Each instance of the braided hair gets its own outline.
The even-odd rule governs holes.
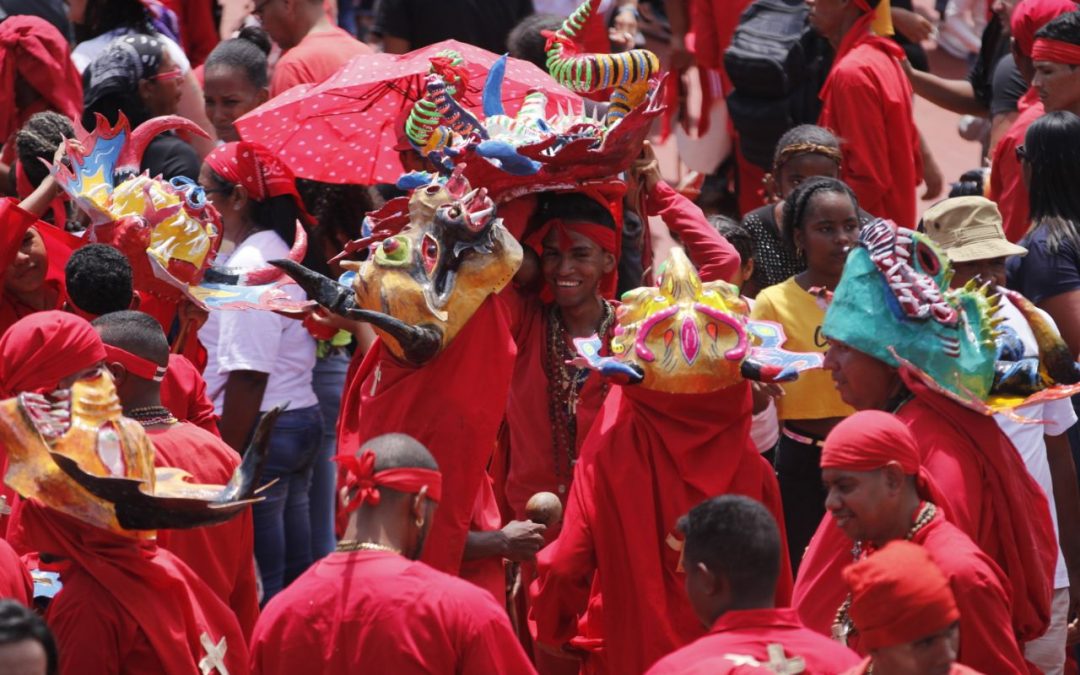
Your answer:
[[[65,138],[75,138],[75,133],[72,121],[63,115],[52,111],[33,114],[16,135],[16,145],[18,160],[32,186],[37,187],[48,176],[49,170],[41,160],[51,161],[57,149]]]
[[[847,195],[858,213],[857,197],[847,184],[837,179],[826,177],[812,177],[800,184],[784,204],[782,214],[784,235],[787,245],[793,250],[798,250],[795,244],[794,235],[796,229],[802,231],[805,225],[804,220],[815,195],[826,193],[831,193]]]
[[[839,167],[841,161],[840,140],[830,131],[820,126],[809,124],[804,124],[793,127],[783,134],[777,143],[774,154],[773,169],[774,175],[778,176],[784,164],[794,157],[807,153],[820,154],[834,160]]]

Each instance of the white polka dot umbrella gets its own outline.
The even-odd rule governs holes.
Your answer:
[[[298,177],[333,183],[370,184],[395,181],[404,172],[396,148],[404,141],[403,124],[414,102],[423,95],[424,81],[431,67],[430,59],[445,50],[454,50],[461,56],[468,77],[464,92],[455,97],[462,105],[481,117],[483,88],[488,72],[499,56],[482,49],[450,39],[403,55],[377,54],[357,56],[322,84],[296,86],[237,120],[236,125],[243,139],[260,143],[280,155]],[[509,58],[501,94],[507,114],[515,115],[525,95],[534,88],[548,95],[548,113],[554,113],[558,106],[581,111],[581,99],[530,62]]]

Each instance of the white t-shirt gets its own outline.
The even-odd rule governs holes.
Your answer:
[[[208,352],[208,364],[204,375],[208,392],[218,414],[222,413],[226,380],[230,372],[244,370],[269,373],[260,411],[265,411],[286,402],[292,411],[318,405],[312,385],[312,372],[316,362],[316,342],[300,322],[269,311],[251,310],[222,310],[213,312],[199,332],[199,337]],[[286,258],[290,249],[274,231],[266,230],[251,235],[225,260],[219,262],[232,267],[252,267],[262,265],[267,260]],[[297,285],[287,285],[282,288],[294,299],[306,299],[305,293]]]
[[[1057,436],[1065,433],[1077,420],[1070,398],[1025,406],[1015,411],[1019,416],[1037,420],[1044,420],[1046,424],[1030,423],[1020,423],[999,414],[994,417],[999,427],[1017,448],[1029,472],[1046,494],[1056,537],[1058,529],[1056,506],[1044,435]],[[1001,306],[1000,315],[1005,317],[1004,327],[1010,328],[1018,334],[1025,348],[1024,356],[1038,356],[1038,347],[1030,326],[1016,307],[1006,299]],[[1069,587],[1070,583],[1063,555],[1059,547],[1054,582],[1054,590]],[[1046,321],[1056,328],[1050,316],[1040,311]]]
[[[79,73],[82,74],[91,62],[105,50],[115,39],[131,34],[131,30],[127,28],[117,28],[80,43],[72,51],[71,58]],[[154,37],[163,43],[173,62],[185,76],[191,69],[190,62],[182,48],[169,37],[155,33]]]
[[[779,439],[780,431],[780,425],[778,420],[777,409],[774,401],[770,400],[766,408],[753,416],[750,437],[760,453],[766,452],[774,447]],[[751,311],[754,305],[754,299],[743,297]]]

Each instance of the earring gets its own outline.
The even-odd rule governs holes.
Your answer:
[[[425,519],[422,517],[417,517],[414,522],[417,528],[423,528],[423,527],[425,523]]]

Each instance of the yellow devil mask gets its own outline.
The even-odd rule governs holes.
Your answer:
[[[154,530],[203,526],[228,520],[258,498],[252,499],[265,455],[269,426],[263,419],[243,462],[227,486],[189,483],[190,475],[176,468],[154,468],[154,448],[139,423],[121,416],[121,407],[111,377],[105,371],[78,381],[68,390],[54,393],[51,397],[28,393],[0,402],[0,437],[10,458],[4,482],[25,498],[33,498],[48,507],[99,528],[132,537],[153,537]],[[277,410],[266,416],[276,418]]]
[[[362,262],[343,262],[341,266],[355,273],[351,295],[338,283],[288,261],[274,261],[306,290],[309,297],[341,315],[370,323],[396,357],[415,365],[423,365],[451,342],[488,296],[503,289],[521,265],[523,251],[520,245],[495,216],[495,206],[484,189],[470,190],[467,182],[457,173],[444,183],[436,180],[415,190],[406,204],[391,202],[375,216],[378,222],[364,224],[374,234],[346,248],[351,252],[368,245],[368,258]]]
[[[610,356],[601,355],[601,341],[596,337],[574,340],[580,355],[578,365],[592,368],[622,381],[665,393],[705,393],[729,387],[745,379],[778,382],[796,379],[801,371],[822,366],[823,359],[821,354],[788,352],[779,348],[786,339],[781,326],[771,322],[749,320],[749,308],[734,285],[722,281],[702,282],[683,250],[674,248],[657,287],[643,287],[625,293],[616,314],[617,323],[610,347]]]

